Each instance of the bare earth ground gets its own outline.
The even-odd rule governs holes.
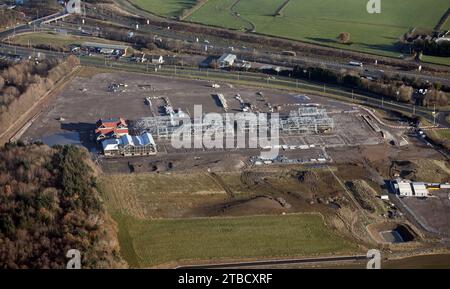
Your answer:
[[[29,140],[40,139],[49,144],[64,143],[81,143],[91,149],[96,146],[91,140],[95,122],[100,118],[105,118],[121,116],[131,120],[158,115],[158,107],[162,106],[162,100],[155,100],[152,108],[145,104],[145,97],[168,98],[174,108],[179,108],[192,115],[194,111],[194,104],[202,105],[202,112],[212,112],[223,113],[224,109],[217,104],[213,94],[222,93],[227,100],[230,113],[239,111],[240,103],[234,98],[238,93],[246,101],[251,103],[256,107],[256,111],[267,111],[266,102],[273,106],[281,104],[281,114],[286,114],[290,111],[296,109],[303,104],[316,103],[323,105],[336,120],[336,131],[330,135],[318,136],[283,136],[280,140],[281,144],[309,144],[324,145],[330,147],[348,145],[375,144],[380,143],[381,139],[360,117],[360,112],[350,106],[324,98],[311,96],[309,100],[297,98],[295,94],[273,90],[262,90],[264,101],[258,100],[256,92],[261,91],[253,87],[236,87],[222,83],[219,89],[212,88],[211,83],[203,81],[184,80],[126,73],[101,73],[88,78],[84,77],[77,77],[67,89],[57,97],[56,101],[39,117],[25,134],[23,138]],[[112,82],[123,83],[129,85],[125,90],[116,93],[108,91],[108,87]],[[170,145],[162,143],[160,151],[168,153],[172,153]],[[60,117],[65,120],[59,122]],[[341,113],[346,111],[351,113]]]
[[[420,181],[444,181],[450,178],[450,169],[442,155],[415,139],[404,135],[405,130],[381,126],[398,139],[404,136],[409,145],[401,146],[390,144],[370,128],[361,116],[365,111],[342,103],[311,95],[309,101],[285,91],[263,89],[264,102],[257,100],[258,88],[242,86],[235,87],[219,82],[221,88],[215,89],[206,81],[185,80],[128,73],[86,73],[77,77],[38,118],[24,134],[24,140],[40,139],[49,144],[75,143],[87,146],[102,169],[101,185],[104,197],[109,209],[117,219],[135,218],[139,220],[151,220],[155,218],[193,218],[266,215],[280,215],[286,213],[318,212],[322,214],[327,225],[347,238],[363,246],[374,243],[365,229],[366,224],[387,221],[388,203],[380,203],[379,195],[385,192],[385,180],[392,178],[392,163],[401,160],[410,160],[416,171],[410,176]],[[239,103],[234,97],[238,92],[244,100],[255,104],[258,111],[268,111],[265,102],[282,105],[280,113],[286,113],[304,103],[315,103],[323,105],[336,122],[336,129],[329,134],[317,135],[282,135],[279,143],[283,145],[315,144],[315,148],[304,150],[280,150],[281,154],[293,159],[307,160],[320,158],[327,154],[332,160],[332,164],[320,164],[253,166],[249,157],[260,155],[259,149],[174,149],[167,140],[157,140],[159,152],[155,157],[105,158],[98,155],[99,147],[92,139],[95,122],[100,118],[121,116],[131,120],[160,114],[157,109],[152,109],[144,103],[146,97],[167,97],[174,107],[193,114],[193,104],[203,104],[203,112],[224,112],[223,108],[217,105],[213,97],[213,93],[223,93],[232,112],[239,109]],[[443,195],[441,199],[417,200],[408,200],[408,205],[413,206],[419,218],[437,227],[449,227],[448,204]],[[358,193],[349,189],[349,181],[366,186],[363,196],[378,209],[374,212],[362,211],[355,202]],[[109,92],[107,86],[113,82],[128,84],[125,90],[117,93]],[[123,245],[132,251],[133,241],[132,237]],[[404,216],[400,216],[392,222],[405,222]],[[163,105],[157,99],[154,106]],[[390,120],[389,125],[394,125],[395,121]]]
[[[450,206],[449,193],[444,191],[433,191],[434,197],[425,199],[415,199],[411,198],[402,200],[404,204],[412,210],[419,220],[423,222],[428,226],[434,231],[447,237],[450,237]]]

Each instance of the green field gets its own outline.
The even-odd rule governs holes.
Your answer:
[[[398,55],[393,44],[398,38],[412,27],[433,28],[450,5],[446,0],[432,0],[428,1],[416,0],[408,1],[398,0],[382,1],[382,14],[368,14],[366,10],[366,0],[342,0],[338,1],[332,0],[291,0],[284,9],[281,16],[274,17],[274,12],[285,0],[242,0],[235,6],[234,10],[240,13],[241,17],[253,23],[256,27],[256,32],[325,44],[335,46],[341,46],[334,41],[339,33],[345,31],[351,33],[353,44],[345,47],[351,49],[377,53],[393,56]],[[206,24],[222,26],[230,28],[247,27],[245,21],[240,21],[233,17],[235,21],[230,21],[230,5],[236,1],[230,0],[211,0],[191,16],[189,20]]]
[[[229,201],[229,197],[207,173],[194,172],[189,174],[151,174],[105,175],[100,178],[99,187],[108,210],[119,226],[119,238],[121,254],[132,267],[148,267],[177,262],[187,262],[191,261],[204,262],[211,260],[226,261],[250,258],[290,257],[303,256],[346,254],[357,252],[358,246],[351,240],[339,235],[330,228],[319,214],[299,214],[256,216],[243,216],[244,210],[251,209],[251,206],[236,208],[235,212],[241,211],[239,216],[219,215],[219,205]],[[238,199],[254,194],[251,189],[247,189],[241,184],[241,173],[220,173],[221,177],[235,193]],[[214,212],[218,212],[216,217],[210,217]],[[258,189],[258,194],[265,193]]]
[[[422,58],[423,63],[424,62],[436,64],[440,64],[450,66],[450,57],[444,57],[428,56],[424,55]]]
[[[194,6],[197,0],[131,0],[132,3],[140,7],[145,10],[149,11],[155,14],[162,16],[169,17],[181,15],[181,14],[184,9],[188,9]]]
[[[437,130],[436,133],[439,137],[443,139],[450,140],[450,129],[445,129],[443,130]]]
[[[358,252],[358,247],[352,243],[338,236],[326,227],[320,215],[300,214],[301,215],[266,216],[227,218],[173,219],[159,220],[140,220],[130,217],[113,215],[119,224],[119,239],[121,247],[121,254],[132,267],[148,267],[171,262],[188,261],[227,261],[245,258],[311,256],[319,254],[353,254]]]
[[[432,29],[438,22],[450,5],[447,0],[431,0],[427,1],[419,0],[396,0],[382,1],[381,14],[369,14],[366,9],[367,0],[291,0],[283,10],[280,16],[273,16],[278,9],[286,0],[210,0],[185,20],[206,24],[241,30],[254,28],[257,33],[283,37],[351,50],[372,53],[386,56],[397,57],[401,54],[394,46],[400,36],[413,27],[428,29]],[[172,0],[168,1],[132,0],[140,4],[142,8],[164,16],[171,16],[175,15],[196,1],[182,1]],[[349,45],[338,44],[336,38],[340,32],[347,32],[351,33],[353,43]],[[450,60],[444,58],[430,57],[424,61],[450,65]],[[443,27],[450,27],[450,21]],[[172,9],[164,9],[165,5]]]
[[[93,37],[83,36],[65,35],[48,32],[39,32],[37,33],[31,33],[19,35],[13,38],[12,41],[13,42],[20,45],[39,45],[43,44],[50,45],[55,48],[66,48],[70,45],[79,45],[85,42],[92,42],[112,44],[124,44],[116,41],[107,40],[102,38],[97,38]]]

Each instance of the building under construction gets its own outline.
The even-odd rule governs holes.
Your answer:
[[[326,109],[321,109],[317,107],[302,107],[297,110],[291,111],[288,117],[280,120],[280,133],[294,134],[323,133],[332,131],[334,128],[334,122],[333,118],[329,117],[327,113]]]
[[[168,138],[172,135],[174,131],[181,128],[183,124],[189,122],[191,129],[204,132],[209,131],[224,132],[230,129],[230,125],[235,129],[253,130],[258,129],[258,123],[255,119],[256,114],[248,114],[242,113],[236,115],[231,125],[224,116],[222,124],[197,121],[184,114],[174,114],[163,116],[147,117],[131,122],[130,128],[137,134],[147,132],[151,134],[156,138]],[[315,107],[302,107],[296,110],[291,111],[289,115],[285,117],[281,117],[279,123],[280,134],[314,134],[330,132],[334,129],[334,122],[333,118],[329,117],[326,110]]]

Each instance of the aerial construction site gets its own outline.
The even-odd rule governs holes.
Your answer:
[[[90,1],[74,14],[60,0],[42,19],[26,16],[46,8],[26,0],[11,6],[0,1],[0,8],[9,21],[0,21],[0,162],[0,268],[68,268],[66,248],[81,251],[81,267],[111,268],[367,268],[371,253],[380,255],[381,268],[450,268],[450,112],[449,107],[450,71],[446,54],[448,34],[444,4],[429,5],[430,23],[439,23],[434,30],[413,27],[405,18],[389,23],[367,42],[366,11],[353,22],[333,19],[339,29],[356,27],[361,30],[335,32],[322,16],[315,19],[317,29],[334,34],[312,35],[305,17],[290,15],[294,8],[312,15],[321,9],[316,2],[302,5],[295,1],[186,1],[181,13],[168,9],[181,1],[153,1],[155,8],[146,1]],[[290,18],[296,19],[300,35],[285,31],[279,39],[280,23]],[[428,7],[415,0],[414,12]],[[388,49],[387,38],[402,42]],[[349,16],[360,1],[351,0]],[[237,26],[219,23],[228,19]],[[256,5],[262,10],[250,13]]]
[[[231,216],[256,223],[267,217],[288,214],[296,218],[313,217],[316,213],[324,216],[326,225],[341,228],[337,236],[342,244],[342,249],[329,248],[330,252],[344,252],[355,246],[369,246],[376,243],[386,245],[393,252],[402,252],[406,243],[415,245],[411,255],[422,250],[421,242],[437,236],[448,237],[448,225],[445,221],[450,205],[445,189],[432,190],[426,201],[415,202],[412,197],[401,197],[393,185],[400,178],[444,184],[450,180],[446,157],[415,135],[414,130],[401,117],[363,106],[324,97],[318,94],[269,88],[229,82],[116,72],[89,72],[84,69],[45,108],[20,137],[25,142],[41,141],[49,145],[75,144],[86,148],[102,171],[101,184],[109,196],[108,206],[125,225],[135,219],[148,224],[151,232],[153,218],[189,220],[200,217],[219,222],[221,217]],[[232,113],[243,118],[246,114],[279,115],[277,141],[265,146],[250,147],[251,139],[260,137],[250,132],[259,128],[250,121],[244,126],[245,144],[238,146],[239,127],[235,118],[230,126],[226,126],[226,115]],[[193,146],[194,140],[183,147],[173,147],[173,136],[187,124],[191,124],[189,131],[199,131],[202,136],[212,131],[221,144]],[[201,106],[200,118],[214,112],[224,122],[195,122],[195,106]],[[153,257],[133,266],[147,266],[160,265],[171,261],[162,255],[158,263]],[[277,155],[270,158],[264,157],[262,152],[277,149]],[[434,223],[434,214],[442,214],[439,223]],[[131,226],[129,234],[141,234]],[[294,250],[294,255],[311,255]],[[146,248],[136,246],[137,254]],[[218,261],[223,257],[212,254]],[[415,175],[405,176],[405,171]],[[430,215],[431,207],[437,209]]]

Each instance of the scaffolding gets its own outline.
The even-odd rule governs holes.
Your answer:
[[[280,120],[280,132],[290,134],[294,133],[307,134],[316,134],[321,133],[328,132],[334,129],[334,119],[328,116],[326,109],[320,109],[316,107],[302,107],[295,110],[291,111],[288,117]]]
[[[182,129],[183,124],[189,124],[188,129],[197,133],[214,132],[218,134],[222,134],[229,133],[231,128],[234,131],[257,131],[259,128],[258,116],[250,113],[241,113],[233,115],[232,120],[228,119],[222,113],[222,123],[212,122],[203,122],[204,118],[200,119],[192,119],[186,115],[182,116],[174,115],[150,117],[146,117],[135,121],[131,121],[130,130],[137,134],[141,134],[144,132],[148,132],[156,138],[170,138],[175,131]],[[334,122],[333,118],[329,117],[326,110],[315,107],[302,107],[297,110],[291,111],[288,117],[280,118],[279,125],[279,129],[280,133],[291,134],[316,134],[328,132],[334,129]],[[269,129],[270,119],[267,122],[267,129]],[[270,114],[267,114],[268,118],[270,118]]]
[[[182,123],[176,120],[171,116],[158,116],[154,117],[147,117],[134,121],[130,121],[130,130],[135,134],[140,134],[144,132],[148,132],[156,138],[169,138],[175,130],[181,127]]]

